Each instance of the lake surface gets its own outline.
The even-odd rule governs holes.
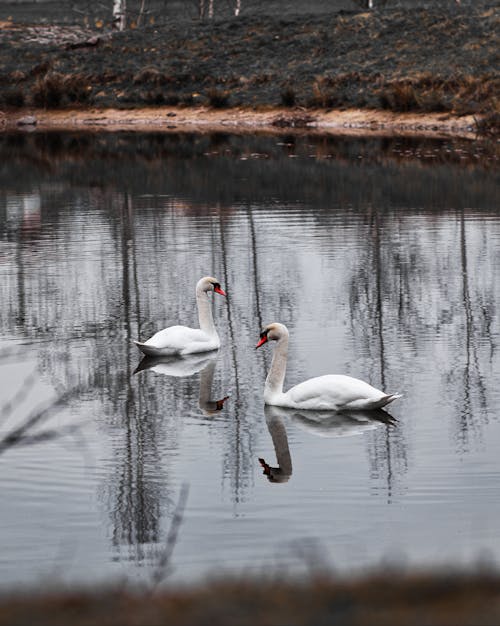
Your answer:
[[[293,136],[236,137],[223,135],[41,134],[0,135],[0,549],[0,584],[3,588],[50,583],[189,581],[226,572],[298,574],[323,565],[345,574],[393,562],[429,566],[500,560],[500,327],[500,212],[497,160],[476,143],[427,140]],[[273,346],[254,349],[262,324],[283,321],[291,332],[286,387],[325,372],[350,374],[403,397],[390,406],[393,424],[361,416],[334,416],[323,424],[311,416],[264,408],[262,393]],[[173,323],[197,325],[194,285],[203,274],[216,275],[229,297],[212,296],[222,345],[217,354],[136,369],[142,358],[132,341]],[[230,395],[220,411],[212,403]],[[271,467],[265,475],[260,458]]]

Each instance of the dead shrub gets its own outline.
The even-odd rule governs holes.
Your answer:
[[[487,76],[477,77],[469,75],[453,79],[453,109],[456,113],[461,114],[484,112],[490,111],[495,108],[495,104],[500,90],[500,78]]]
[[[64,95],[68,102],[72,104],[82,104],[87,103],[91,100],[92,88],[84,76],[78,75],[64,77]]]
[[[389,84],[380,92],[380,102],[382,107],[388,109],[399,112],[404,112],[419,110],[419,104],[415,89],[411,83],[407,82],[395,82]]]
[[[66,76],[62,74],[54,72],[50,72],[43,76],[38,78],[31,91],[32,101],[35,106],[46,108],[58,108],[65,104],[88,103],[91,95],[91,87],[86,79],[81,75],[74,75]]]
[[[494,139],[500,138],[500,111],[495,110],[475,120],[475,129],[477,134],[482,137]]]
[[[500,86],[498,78],[485,76],[481,77],[476,77],[469,75],[461,75],[444,78],[426,73],[422,73],[406,79],[383,84],[378,91],[381,107],[400,112],[414,111],[435,112],[452,111],[456,114],[478,113],[488,108],[498,92]]]
[[[312,90],[313,94],[308,103],[310,107],[329,108],[339,104],[339,98],[336,89],[336,82],[335,78],[324,76],[320,76],[315,79],[312,86]]]
[[[226,91],[217,88],[213,88],[208,91],[207,96],[208,102],[211,107],[218,109],[228,107],[229,105],[230,94]]]
[[[155,89],[140,93],[140,99],[147,104],[152,105],[159,105],[164,104],[165,100],[162,91],[159,89]]]
[[[24,106],[25,102],[25,95],[23,90],[19,88],[12,88],[4,92],[2,99],[4,104],[9,107],[16,108],[20,108]]]
[[[172,93],[166,93],[164,97],[164,103],[167,105],[175,106],[179,104],[180,100],[180,98],[178,94]]]
[[[163,85],[169,82],[169,80],[167,76],[156,68],[152,67],[145,67],[133,77],[133,84],[147,84],[155,86]]]
[[[296,94],[294,88],[290,85],[285,85],[281,93],[281,102],[283,106],[287,107],[291,107],[295,106],[296,102]]]
[[[192,94],[190,93],[186,93],[181,96],[179,100],[179,104],[186,107],[193,106],[195,100]]]
[[[45,75],[49,70],[50,66],[50,64],[48,61],[44,61],[32,67],[30,74],[33,76]]]
[[[39,77],[32,88],[32,97],[34,105],[38,107],[49,108],[56,108],[60,106],[63,100],[64,86],[64,78],[61,74],[55,73],[48,73],[43,76]]]

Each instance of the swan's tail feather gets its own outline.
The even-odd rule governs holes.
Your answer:
[[[145,343],[137,341],[134,340],[135,345],[146,355],[151,356],[157,356],[161,354],[161,351]]]
[[[402,394],[394,393],[396,394],[389,394],[385,395],[377,402],[373,405],[373,408],[380,408],[392,402],[397,399],[402,397]]]

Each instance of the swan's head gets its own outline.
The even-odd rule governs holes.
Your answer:
[[[287,327],[283,324],[279,323],[272,323],[264,327],[264,328],[260,334],[260,339],[256,346],[258,348],[268,341],[271,340],[278,340],[289,335]]]
[[[206,292],[213,291],[223,296],[227,295],[225,291],[221,287],[220,283],[217,279],[213,277],[208,276],[200,279],[197,284],[196,289],[197,292]]]

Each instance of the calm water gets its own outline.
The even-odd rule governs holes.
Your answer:
[[[500,561],[500,368],[498,311],[500,306],[500,217],[497,161],[474,144],[407,140],[157,135],[31,135],[0,135],[0,495],[0,583],[3,588],[40,582],[114,580],[146,583],[161,576],[165,546],[174,544],[169,581],[189,581],[223,571],[299,573],[322,562],[343,573],[394,561],[420,565],[471,564],[482,558]],[[348,373],[404,397],[392,405],[393,426],[359,416],[318,423],[313,416],[263,408],[262,391],[272,346],[254,350],[262,323],[286,322],[291,334],[286,386],[323,373]],[[174,322],[196,325],[194,285],[203,274],[215,274],[230,296],[212,299],[222,345],[217,355],[159,364],[134,372],[142,359],[132,342]],[[177,539],[168,538],[183,485],[189,488]],[[231,395],[219,412],[209,403]],[[268,480],[258,458],[273,466]]]

